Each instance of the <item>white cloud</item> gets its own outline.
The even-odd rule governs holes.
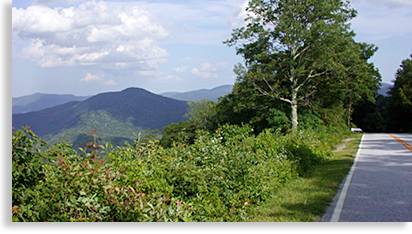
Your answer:
[[[155,68],[161,63],[167,61],[167,51],[159,46],[158,42],[170,36],[170,31],[161,25],[151,13],[136,6],[122,3],[111,3],[91,1],[83,3],[76,7],[64,8],[60,7],[52,9],[43,5],[34,5],[26,8],[12,8],[12,28],[14,35],[23,40],[30,40],[30,45],[22,49],[21,53],[24,58],[37,62],[40,67],[70,66],[93,65],[98,67],[115,69],[122,68],[133,68],[140,69]]]
[[[100,83],[104,85],[114,85],[118,84],[116,82],[112,80],[108,80],[104,79],[105,75],[103,73],[97,74],[86,73],[86,76],[80,80],[83,82],[90,83]]]
[[[86,73],[86,76],[82,79],[80,80],[83,82],[98,82],[103,80],[104,76],[104,74],[98,74],[94,75],[90,73]]]
[[[192,74],[198,76],[200,76],[204,78],[213,78],[217,77],[217,74],[210,72],[201,71],[201,70],[197,68],[193,68],[191,71]]]
[[[177,73],[182,73],[188,70],[189,68],[189,66],[184,66],[182,67],[176,67],[172,70]]]
[[[107,80],[109,81],[106,81],[102,84],[107,85],[117,85],[117,83],[112,80]]]
[[[246,0],[238,6],[238,10],[230,17],[229,22],[232,28],[236,28],[241,27],[246,25],[245,20],[248,15],[249,14],[253,14],[246,11],[247,5],[248,7],[249,0]]]
[[[226,62],[219,62],[212,64],[208,62],[204,62],[198,67],[192,68],[191,73],[191,74],[205,78],[215,78],[218,76],[218,72],[222,70],[228,66],[228,63]]]
[[[136,74],[136,75],[143,76],[152,76],[156,75],[156,71],[152,70],[139,70],[141,71],[137,71]]]

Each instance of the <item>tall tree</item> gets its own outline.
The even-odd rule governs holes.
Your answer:
[[[349,58],[355,57],[361,53],[361,48],[354,40],[354,32],[350,30],[349,20],[356,16],[356,11],[351,8],[348,1],[336,0],[252,0],[247,7],[248,14],[246,27],[235,29],[232,34],[232,38],[224,42],[229,46],[236,46],[237,54],[244,56],[246,68],[238,74],[243,74],[238,80],[256,88],[257,94],[269,97],[273,100],[280,100],[290,104],[292,129],[296,130],[298,126],[298,104],[314,94],[321,83],[326,84],[336,83],[349,68],[346,64]]]
[[[403,60],[401,66],[398,70],[395,77],[394,84],[392,88],[389,92],[390,96],[389,101],[389,110],[390,120],[388,124],[390,125],[389,131],[398,132],[412,132],[412,54],[411,58]]]
[[[351,126],[351,119],[354,110],[354,106],[358,104],[358,102],[374,104],[381,81],[381,76],[378,70],[373,63],[369,63],[368,61],[378,49],[375,45],[364,43],[353,43],[351,49],[347,49],[346,56],[340,61],[345,68],[337,71],[331,71],[325,76],[330,76],[323,79],[317,87],[316,100],[324,108],[337,107],[342,110],[342,117],[345,116],[347,126]]]
[[[213,122],[212,118],[216,115],[216,103],[213,102],[206,99],[202,99],[204,100],[192,101],[194,102],[188,102],[189,107],[187,113],[183,116],[189,118],[189,122],[193,124],[197,129],[200,129],[207,130],[212,128]]]

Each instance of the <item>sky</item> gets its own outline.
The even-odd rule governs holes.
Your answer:
[[[226,84],[233,84],[236,79],[233,69],[234,65],[242,61],[241,55],[236,55],[235,48],[226,46],[223,42],[231,37],[232,30],[244,25],[246,0],[159,0],[145,1],[117,0],[95,1],[73,0],[16,0],[12,3],[12,97],[18,97],[35,93],[73,94],[77,96],[94,95],[101,92],[120,91],[129,87],[140,87],[154,93],[160,93],[172,91],[183,92],[201,89],[209,89]],[[412,0],[352,0],[350,5],[358,11],[358,16],[351,21],[351,27],[357,35],[355,39],[360,42],[368,42],[378,46],[379,50],[371,60],[379,70],[385,83],[391,83],[402,60],[407,59],[412,53]]]

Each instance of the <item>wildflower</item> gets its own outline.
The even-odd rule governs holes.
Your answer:
[[[179,206],[182,202],[180,199],[176,201],[177,207],[179,207]]]

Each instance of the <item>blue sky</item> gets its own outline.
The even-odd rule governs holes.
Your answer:
[[[181,92],[205,88],[209,89],[221,85],[235,83],[233,69],[234,64],[242,61],[241,57],[236,55],[234,48],[226,47],[222,42],[230,37],[232,29],[243,26],[246,4],[246,0],[205,0],[201,1],[181,0],[134,1],[128,0],[108,1],[58,0],[19,0],[12,2],[12,96],[16,97],[32,94],[36,92],[61,94],[88,95],[111,91],[119,91],[129,87],[140,87],[155,93],[177,91]],[[359,13],[357,18],[352,21],[352,28],[357,35],[355,40],[375,44],[380,48],[372,60],[383,76],[383,82],[390,83],[402,60],[408,58],[412,51],[412,0],[352,0],[351,4]]]

